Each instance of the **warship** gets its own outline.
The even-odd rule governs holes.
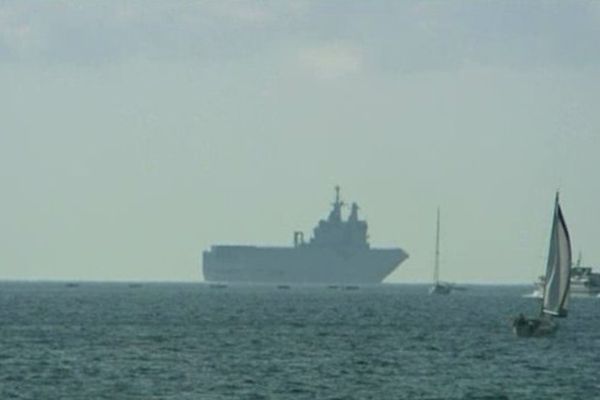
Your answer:
[[[204,279],[209,282],[266,283],[327,284],[377,284],[397,268],[409,255],[401,248],[372,248],[368,241],[367,222],[358,218],[358,204],[352,203],[349,217],[345,221],[342,216],[342,209],[345,204],[340,198],[340,188],[336,187],[335,199],[327,219],[320,220],[313,232],[313,236],[305,242],[303,232],[297,231],[293,233],[293,246],[285,247],[272,247],[241,245],[215,245],[203,252],[202,263]]]

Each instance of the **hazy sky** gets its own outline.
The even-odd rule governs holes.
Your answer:
[[[600,181],[597,176],[600,144],[600,2],[337,1],[16,1],[0,1],[0,279],[201,280],[200,253],[214,243],[290,245],[294,229],[310,233],[317,221],[328,213],[334,185],[341,185],[344,199],[358,202],[368,222],[373,246],[402,246],[411,256],[389,279],[402,282],[428,281],[432,274],[436,206],[442,209],[442,278],[465,282],[530,282],[544,270],[555,189],[559,189],[575,252],[582,250],[584,261],[600,266]]]

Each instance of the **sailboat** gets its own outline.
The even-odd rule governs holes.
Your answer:
[[[557,191],[555,202],[548,257],[543,289],[540,314],[538,318],[527,318],[522,314],[513,320],[513,330],[516,335],[522,337],[538,337],[553,334],[559,326],[553,319],[567,316],[567,307],[570,285],[571,266],[572,262],[571,246],[569,234],[559,202],[559,196]]]
[[[440,211],[438,206],[437,213],[436,234],[435,257],[433,284],[429,291],[430,294],[439,294],[446,295],[451,293],[452,287],[451,285],[446,283],[440,282],[439,277],[439,259],[440,253],[439,249],[440,223]]]

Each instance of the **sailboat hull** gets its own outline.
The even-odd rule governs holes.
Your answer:
[[[520,317],[513,320],[513,331],[517,337],[538,337],[549,336],[555,334],[558,328],[558,325],[550,319],[546,318],[535,318],[529,319]]]
[[[430,289],[429,293],[433,295],[433,294],[446,295],[450,294],[450,293],[452,289],[450,285],[438,283],[433,285]]]

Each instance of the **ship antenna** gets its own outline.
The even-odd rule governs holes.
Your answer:
[[[340,203],[340,187],[341,186],[337,185],[335,187],[336,194],[336,198],[335,203],[338,204]]]

